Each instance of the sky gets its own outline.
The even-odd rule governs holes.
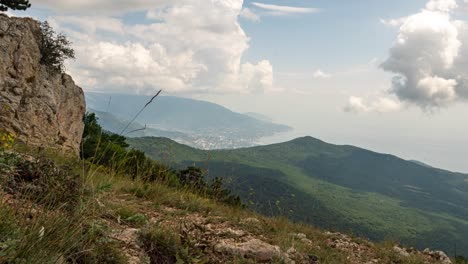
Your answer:
[[[65,33],[73,42],[77,58],[67,64],[67,70],[85,91],[153,94],[160,88],[167,95],[183,96],[215,102],[238,112],[257,112],[270,116],[274,121],[292,126],[296,129],[291,133],[262,140],[264,144],[310,135],[336,144],[349,144],[424,162],[437,167],[468,173],[468,5],[467,0],[268,0],[81,0],[34,0],[32,8],[25,12],[14,12],[20,16],[29,16],[48,21],[57,31]]]

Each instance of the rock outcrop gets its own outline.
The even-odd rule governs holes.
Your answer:
[[[20,140],[30,145],[63,150],[78,155],[81,138],[84,126],[82,120],[86,108],[84,96],[82,89],[76,85],[71,77],[67,74],[55,73],[40,63],[41,59],[40,44],[41,34],[40,23],[30,18],[12,18],[0,13],[0,130],[5,130],[11,132]]]
[[[219,252],[242,256],[244,258],[250,258],[260,263],[270,263],[276,258],[283,259],[281,250],[279,246],[274,246],[264,242],[258,239],[252,239],[245,242],[240,243],[236,243],[230,240],[222,240],[215,246],[215,250]]]

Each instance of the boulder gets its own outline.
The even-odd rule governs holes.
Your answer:
[[[452,264],[452,262],[448,256],[442,251],[431,251],[431,250],[426,248],[422,253],[428,256],[439,263],[444,264]]]
[[[396,245],[393,248],[394,251],[398,254],[403,257],[409,257],[410,255],[405,249],[400,247]]]
[[[258,239],[253,239],[241,243],[237,243],[233,241],[226,240],[220,241],[216,246],[215,244],[215,249],[217,252],[226,253],[233,255],[238,255],[247,258],[253,259],[258,262],[263,263],[267,263],[271,261],[275,258],[282,258],[283,254],[278,246],[274,246]]]

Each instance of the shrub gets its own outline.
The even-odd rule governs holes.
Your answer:
[[[160,164],[147,158],[144,152],[133,149],[126,149],[130,146],[126,142],[126,138],[119,135],[104,131],[98,123],[97,118],[94,113],[86,113],[83,120],[85,125],[82,141],[82,146],[81,155],[83,159],[86,159],[95,164],[108,167],[119,173],[127,174],[134,179],[138,177],[144,180],[152,181],[170,179],[171,170]]]
[[[185,263],[189,263],[183,260],[187,260],[187,253],[182,244],[180,238],[177,233],[170,229],[159,226],[150,229],[142,231],[139,235],[138,239],[147,256],[149,257],[151,263],[162,263],[166,264]]]
[[[7,174],[6,191],[17,196],[29,199],[51,208],[63,208],[71,211],[75,209],[80,200],[80,195],[82,187],[81,177],[74,172],[70,165],[66,165],[59,167],[51,160],[43,158],[39,158],[33,161],[25,160],[21,158],[17,158],[13,171]]]
[[[181,184],[187,188],[198,194],[212,199],[225,204],[237,207],[244,207],[239,196],[233,195],[232,196],[231,191],[225,188],[223,179],[218,177],[214,178],[211,182],[206,182],[203,171],[199,167],[190,166],[187,168],[179,171],[179,179]]]
[[[7,11],[9,8],[13,10],[25,10],[31,6],[31,5],[28,0],[0,0],[0,11]]]
[[[86,113],[83,119],[85,126],[82,141],[82,149],[81,154],[82,158],[87,159],[96,164],[114,167],[118,165],[123,160],[126,155],[126,151],[125,148],[129,146],[125,141],[125,137],[104,132],[97,122],[97,118],[94,113]]]
[[[207,187],[206,183],[205,183],[202,170],[200,168],[192,166],[190,166],[186,169],[182,170],[179,171],[179,175],[180,181],[182,184],[186,186],[190,186],[196,190],[205,191]]]
[[[128,149],[129,145],[126,142],[126,138],[120,135],[104,131],[98,123],[98,119],[94,113],[86,113],[83,119],[85,126],[82,141],[82,146],[81,157],[95,164],[105,166],[112,169],[116,172],[125,174],[134,179],[138,178],[149,182],[158,181],[162,182],[171,187],[182,187],[192,192],[218,201],[233,206],[242,206],[240,198],[231,194],[230,190],[223,188],[224,184],[222,178],[216,178],[211,182],[206,182],[203,171],[200,168],[192,166],[177,172],[146,157],[145,153],[139,150],[132,149]]]
[[[40,47],[41,58],[40,63],[48,68],[51,72],[56,73],[63,73],[65,69],[64,62],[67,59],[74,59],[75,55],[74,50],[70,47],[72,43],[67,39],[65,35],[61,33],[59,34],[55,33],[54,31],[47,21],[41,23],[41,32]]]
[[[217,177],[211,181],[209,188],[209,192],[210,196],[211,197],[216,200],[229,205],[237,207],[245,207],[245,206],[242,202],[239,196],[235,195],[232,195],[230,190],[226,189],[224,186],[224,182],[222,178]]]

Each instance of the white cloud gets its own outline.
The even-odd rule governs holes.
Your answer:
[[[322,71],[322,70],[319,69],[314,72],[313,72],[312,76],[316,79],[328,79],[332,77],[332,75],[328,73]]]
[[[243,86],[247,88],[247,90],[259,93],[265,89],[271,91],[275,90],[273,84],[273,68],[269,61],[264,60],[259,62],[259,63],[255,65],[248,63],[242,65],[241,72],[242,73],[238,76],[242,76],[239,81],[244,82]]]
[[[77,55],[77,60],[69,64],[69,70],[80,85],[89,90],[110,90],[126,92],[134,90],[140,93],[151,93],[156,89],[162,89],[168,92],[213,93],[223,93],[230,92],[239,93],[262,92],[274,90],[273,67],[267,59],[256,63],[242,61],[242,56],[249,46],[249,40],[238,21],[242,8],[242,0],[220,0],[216,1],[192,0],[181,0],[149,10],[147,14],[148,23],[134,25],[125,23],[123,19],[101,15],[91,17],[77,16],[57,16],[49,19],[72,39]]]
[[[251,21],[258,21],[260,20],[260,16],[255,13],[255,12],[248,8],[243,8],[240,14],[241,17]]]
[[[448,12],[454,9],[458,6],[455,0],[430,0],[426,5],[426,9],[430,11],[435,11]]]
[[[452,20],[449,11],[457,6],[453,0],[437,1],[431,0],[421,12],[406,18],[399,30],[397,41],[390,51],[390,56],[382,65],[383,69],[397,74],[394,78],[392,90],[401,100],[416,104],[426,109],[437,107],[446,106],[458,99],[462,94],[457,94],[457,90],[465,90],[468,88],[456,79],[466,78],[457,73],[468,69],[458,63],[467,59],[460,56],[463,42],[468,43],[468,39],[460,39],[462,26],[465,22]]]
[[[172,2],[169,0],[98,0],[100,1],[92,0],[59,0],[61,1],[53,0],[35,0],[32,4],[35,6],[43,7],[57,11],[63,12],[82,13],[88,14],[92,12],[101,14],[105,13],[109,14],[124,13],[132,11],[145,10],[152,8],[162,7]]]
[[[122,21],[118,19],[109,17],[95,16],[80,16],[75,15],[71,16],[57,16],[53,17],[53,21],[57,26],[61,25],[62,27],[71,26],[79,27],[81,31],[83,31],[89,34],[95,34],[99,30],[120,34],[124,34],[125,27]]]
[[[133,43],[117,44],[109,42],[92,42],[92,45],[82,44],[77,47],[77,57],[80,58],[77,65],[72,65],[71,70],[77,78],[77,82],[89,89],[110,89],[122,91],[133,90],[142,93],[149,93],[159,87],[167,90],[171,92],[178,92],[191,90],[188,83],[194,79],[200,71],[205,70],[204,66],[193,61],[193,53],[188,51],[169,56],[165,47],[158,44],[154,44],[150,46],[144,46],[139,43]]]
[[[367,112],[369,111],[369,107],[364,103],[364,99],[360,97],[352,96],[351,96],[348,101],[348,103],[344,108],[343,110],[346,112],[353,112],[357,113],[362,112]]]
[[[435,76],[433,77],[427,77],[420,79],[417,85],[421,97],[424,97],[433,101],[438,105],[445,105],[454,101],[456,97],[455,87],[457,86],[457,81],[453,79],[445,79]]]
[[[390,92],[396,96],[402,102],[419,106],[426,111],[431,111],[435,108],[446,107],[456,102],[468,99],[468,25],[466,21],[452,19],[452,14],[458,7],[456,0],[430,0],[420,12],[401,19],[387,21],[383,23],[399,27],[398,37],[390,51],[390,57],[380,65],[384,70],[395,74]]]
[[[342,109],[346,112],[359,113],[365,112],[364,113],[372,112],[381,113],[394,112],[402,109],[402,104],[397,100],[391,98],[385,97],[379,97],[375,99],[371,100],[366,100],[362,97],[350,96],[348,102],[348,104]]]
[[[320,9],[316,8],[295,7],[280,5],[265,4],[263,3],[254,2],[251,4],[259,8],[266,10],[270,12],[270,14],[277,15],[298,14],[303,14],[316,13],[321,11]]]

